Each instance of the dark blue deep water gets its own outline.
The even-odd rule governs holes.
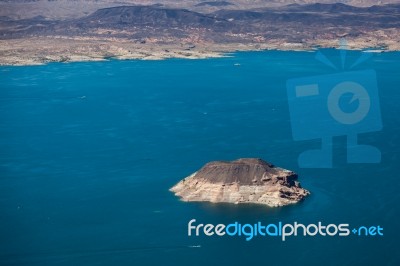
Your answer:
[[[286,80],[295,77],[329,74],[336,71],[314,60],[315,52],[269,52],[236,53],[231,57],[205,60],[119,61],[72,63],[53,63],[41,66],[0,67],[0,265],[253,265],[400,265],[399,241],[400,115],[400,53],[380,53],[355,69],[375,69],[377,73],[383,127],[381,131],[362,134],[359,142],[377,146],[382,152],[382,162],[378,164],[346,164],[346,137],[334,137],[334,165],[332,169],[300,169],[296,159],[302,151],[319,145],[319,140],[293,141],[286,90]],[[313,193],[300,204],[279,208],[269,208],[264,206],[197,203],[183,203],[167,189],[209,161],[238,159],[242,157],[259,157],[298,173],[302,185]],[[368,237],[293,237],[284,242],[278,237],[259,237],[247,242],[241,237],[187,237],[187,222],[193,218],[202,223],[261,222],[344,223],[360,226],[381,225],[384,229],[384,236]],[[336,50],[325,50],[325,54],[337,64],[340,57]],[[349,60],[359,57],[359,52],[349,52]]]

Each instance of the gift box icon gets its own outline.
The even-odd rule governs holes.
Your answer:
[[[373,69],[359,71],[345,71],[332,74],[291,79],[287,81],[287,91],[293,139],[297,141],[317,139],[321,139],[321,149],[313,150],[308,150],[300,154],[298,161],[300,167],[325,168],[332,168],[332,137],[347,135],[347,163],[379,163],[381,159],[381,153],[376,147],[358,144],[357,138],[358,134],[378,131],[382,129],[376,73]]]

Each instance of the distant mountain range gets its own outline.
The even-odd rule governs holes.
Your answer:
[[[209,13],[217,11],[221,9],[228,9],[245,10],[257,8],[276,7],[294,4],[301,4],[299,5],[320,3],[321,4],[332,4],[339,3],[361,7],[366,7],[375,5],[394,4],[399,4],[400,0],[226,0],[224,1],[218,0],[213,1],[207,0],[117,0],[0,0],[0,16],[5,16],[14,18],[29,18],[37,16],[43,16],[52,19],[65,19],[82,17],[94,12],[99,9],[118,6],[153,5],[163,6],[165,8],[186,9],[197,12],[204,13]]]
[[[143,5],[126,5],[101,8],[85,15],[60,17],[42,11],[40,15],[15,17],[12,12],[0,15],[0,58],[0,62],[10,62],[14,64],[25,64],[24,58],[37,58],[32,61],[64,60],[89,55],[93,57],[108,57],[117,54],[124,58],[151,57],[157,49],[156,57],[191,56],[196,51],[201,58],[205,54],[223,51],[266,49],[309,49],[313,47],[331,47],[337,44],[339,39],[345,38],[352,43],[352,47],[357,49],[368,48],[394,50],[400,50],[400,4],[373,5],[365,7],[353,6],[341,3],[327,3],[278,5],[266,7],[262,6],[245,9],[239,7],[243,1],[236,1],[231,6],[227,1],[205,2],[199,4],[196,0],[189,8],[178,8],[161,4]],[[30,51],[27,57],[26,52],[27,45]],[[11,6],[18,5],[12,2]],[[12,48],[16,45],[21,48]],[[34,6],[38,2],[32,2]]]
[[[0,18],[0,39],[19,38],[30,36],[50,36],[54,35],[79,36],[98,36],[137,39],[154,37],[162,41],[166,38],[183,38],[197,33],[201,39],[217,42],[253,42],[252,36],[256,35],[265,38],[286,38],[299,41],[299,39],[316,38],[320,35],[326,33],[326,29],[329,28],[329,33],[334,34],[357,36],[364,32],[390,28],[400,28],[400,4],[366,7],[356,7],[338,3],[334,4],[320,4],[300,5],[296,4],[280,7],[245,10],[234,10],[224,9],[205,14],[183,9],[166,8],[158,5],[148,6],[128,6],[114,7],[101,9],[85,17],[66,20],[49,20],[42,16],[38,16],[30,19],[15,20],[5,17]]]

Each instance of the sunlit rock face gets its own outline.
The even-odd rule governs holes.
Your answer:
[[[173,192],[184,201],[199,201],[237,203],[249,203],[264,204],[273,207],[282,206],[299,202],[306,197],[310,192],[302,188],[297,180],[297,174],[291,171],[277,167],[261,159],[249,158],[228,162],[224,161],[217,161],[208,163],[199,170],[188,177],[182,180],[170,189]]]

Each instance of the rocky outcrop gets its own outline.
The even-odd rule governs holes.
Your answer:
[[[280,168],[260,159],[246,158],[229,162],[223,161],[217,161],[208,163],[199,170],[188,177],[182,180],[170,189],[173,192],[184,201],[201,201],[216,202],[239,203],[251,203],[264,204],[273,207],[278,206],[282,206],[299,202],[310,193],[302,188],[297,180],[298,176],[294,172]]]

